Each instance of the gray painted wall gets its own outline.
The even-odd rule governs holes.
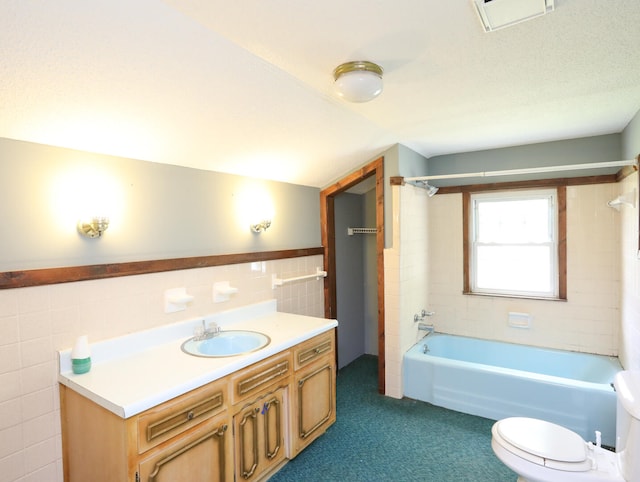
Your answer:
[[[0,243],[0,271],[213,255],[313,247],[320,246],[319,189],[303,186],[102,155],[0,138],[0,219],[3,234]],[[107,214],[111,217],[111,225],[102,238],[92,240],[80,237],[76,229],[76,221],[95,195],[99,201],[110,200]],[[264,234],[256,235],[249,230],[251,215],[246,212],[259,209],[272,202],[273,224]],[[98,195],[105,180],[107,194]],[[263,193],[264,197],[251,201],[255,193]]]
[[[627,159],[636,158],[640,153],[640,110],[630,122],[622,133],[622,148],[623,156]]]
[[[620,133],[608,135],[543,143],[431,157],[428,161],[428,172],[421,175],[439,175],[444,174],[478,172],[548,166],[614,161],[622,160],[621,141]],[[589,170],[519,176],[504,176],[488,178],[477,178],[442,180],[435,180],[431,182],[438,186],[473,184],[480,182],[505,182],[519,180],[554,178],[567,176],[592,175],[616,172],[619,168],[604,170]]]
[[[383,167],[384,173],[384,216],[385,238],[385,248],[391,248],[393,239],[392,224],[392,202],[391,198],[392,194],[392,188],[390,184],[390,178],[396,176],[400,176],[400,169],[399,165],[400,161],[400,145],[396,144],[383,153],[384,159]]]
[[[392,190],[390,182],[390,177],[402,176],[409,177],[426,175],[427,169],[427,159],[404,145],[396,144],[379,155],[368,163],[381,156],[384,156],[384,215],[385,237],[385,247],[388,248],[392,246],[393,235],[392,228],[392,204],[391,200]]]
[[[405,146],[399,144],[398,149],[399,154],[398,171],[400,176],[407,177],[421,176],[428,172],[428,159]]]
[[[364,329],[364,288],[365,284],[364,273],[364,259],[363,252],[365,235],[358,235],[348,236],[347,227],[364,227],[363,195],[343,193],[336,196],[334,201],[335,213],[336,282],[338,332],[338,363],[339,369],[354,360],[365,352]]]

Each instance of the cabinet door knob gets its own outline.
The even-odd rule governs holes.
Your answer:
[[[190,410],[187,414],[187,418],[188,420],[192,420],[194,418],[194,414],[193,410]]]

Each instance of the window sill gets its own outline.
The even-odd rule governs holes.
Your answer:
[[[522,299],[530,300],[549,301],[555,301],[566,302],[567,298],[549,297],[522,296],[514,295],[487,293],[465,292],[463,290],[463,295],[494,298]]]

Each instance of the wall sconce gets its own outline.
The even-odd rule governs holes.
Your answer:
[[[250,227],[253,233],[258,233],[258,234],[265,231],[269,228],[271,224],[271,220],[265,219],[255,224],[251,224]]]
[[[86,237],[91,238],[97,238],[102,236],[102,235],[107,229],[109,225],[109,217],[94,217],[87,221],[82,220],[78,221],[77,228],[79,233]]]
[[[383,71],[382,67],[372,62],[366,61],[354,61],[341,64],[335,68],[333,74],[335,82],[335,87],[339,96],[349,101],[358,103],[370,101],[377,97],[383,90],[383,83],[382,79]]]

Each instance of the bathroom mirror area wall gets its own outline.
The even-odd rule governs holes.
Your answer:
[[[319,189],[310,187],[196,169],[109,156],[9,139],[0,138],[0,213],[4,233],[0,255],[0,289],[51,283],[171,270],[304,255],[320,249]],[[87,215],[109,217],[109,226],[100,238],[83,237],[77,230],[78,220]],[[263,233],[254,233],[249,226],[265,217],[262,208],[268,204],[271,208],[271,226]]]

